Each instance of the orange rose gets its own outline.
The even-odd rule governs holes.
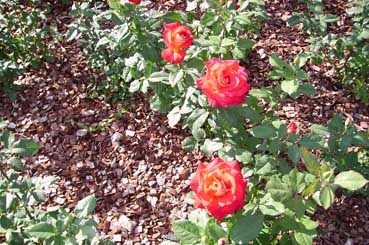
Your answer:
[[[166,46],[167,47],[173,50],[176,50],[188,48],[192,45],[193,38],[190,29],[187,27],[182,25],[178,22],[173,22],[175,23],[164,24],[164,31],[163,36],[164,42]]]
[[[172,64],[178,64],[182,62],[183,62],[184,59],[186,54],[185,51],[184,51],[180,49],[176,51],[173,50],[169,48],[163,50],[161,54],[162,58],[167,61],[171,63]]]
[[[141,3],[141,0],[130,0],[128,1],[134,4],[137,5]]]
[[[248,76],[244,68],[239,65],[238,61],[234,60],[221,60],[217,58],[212,58],[210,61],[206,62],[206,74],[202,76],[198,81],[197,79],[197,85],[207,97],[210,105],[214,107],[218,106],[223,107],[234,106],[242,104],[245,100],[245,96],[247,95],[251,88],[251,87],[248,83]]]
[[[195,206],[198,208],[204,208],[219,221],[223,219],[227,214],[231,214],[243,207],[246,193],[245,190],[247,186],[247,181],[243,177],[238,162],[234,161],[225,162],[220,158],[216,158],[210,163],[199,163],[197,171],[191,181],[190,185],[195,195]]]

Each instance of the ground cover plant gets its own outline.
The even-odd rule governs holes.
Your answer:
[[[351,86],[357,98],[362,100],[363,102],[368,103],[368,72],[366,68],[368,65],[368,46],[369,32],[368,27],[369,5],[368,1],[349,1],[346,10],[346,16],[349,20],[344,19],[340,20],[339,17],[332,13],[328,14],[325,11],[325,6],[323,1],[317,0],[311,1],[300,1],[308,4],[308,11],[294,15],[287,21],[291,25],[303,24],[302,29],[307,32],[310,36],[309,40],[310,44],[310,56],[314,63],[319,63],[326,62],[330,64],[336,75],[337,82]],[[349,30],[340,29],[339,25],[345,21],[352,21],[352,26]]]
[[[67,43],[78,41],[95,71],[103,72],[106,80],[96,84],[75,82],[73,89],[81,86],[93,102],[95,95],[112,103],[128,100],[128,92],[144,98],[151,104],[146,110],[155,110],[166,116],[155,128],[164,139],[173,128],[186,131],[179,142],[184,150],[201,154],[201,158],[186,157],[186,161],[192,162],[193,172],[181,170],[179,178],[184,178],[187,188],[178,195],[191,206],[184,216],[171,218],[173,234],[163,234],[161,229],[154,233],[151,244],[160,243],[158,236],[168,237],[162,244],[293,244],[312,244],[319,238],[321,222],[315,217],[329,211],[341,195],[354,196],[368,183],[366,165],[369,140],[367,132],[357,125],[355,117],[333,112],[324,123],[312,123],[303,127],[297,120],[281,117],[279,108],[287,103],[298,103],[304,99],[313,100],[320,94],[320,88],[314,84],[308,70],[317,53],[298,52],[291,60],[271,51],[264,61],[269,68],[265,74],[272,86],[254,86],[253,58],[261,38],[262,28],[270,17],[266,10],[267,4],[260,0],[232,1],[188,1],[185,8],[178,11],[156,11],[147,2],[111,0],[107,3],[90,1],[75,3],[70,12],[74,19],[69,25],[65,37]],[[60,149],[60,137],[71,138],[73,150],[68,153],[68,161],[73,162],[75,152],[89,144],[89,137],[108,138],[112,152],[106,151],[106,145],[93,146],[88,154],[82,153],[82,161],[55,173],[63,175],[82,175],[82,180],[74,191],[79,192],[87,187],[81,201],[65,207],[39,206],[46,198],[44,192],[46,185],[56,184],[56,179],[49,177],[26,177],[21,161],[14,157],[18,156],[30,157],[38,151],[38,145],[29,140],[15,140],[9,129],[16,129],[13,125],[2,124],[1,137],[1,173],[4,178],[2,193],[4,206],[1,210],[1,240],[7,243],[33,243],[52,244],[66,242],[77,244],[96,244],[100,241],[96,228],[97,222],[90,217],[96,205],[111,205],[128,213],[132,212],[121,199],[132,200],[131,195],[137,195],[133,201],[139,215],[134,221],[123,215],[106,220],[98,225],[102,233],[123,227],[131,234],[139,234],[139,239],[129,240],[109,234],[113,242],[129,244],[134,242],[150,243],[142,238],[142,217],[151,222],[158,218],[140,209],[149,205],[165,217],[162,204],[166,198],[154,196],[157,191],[167,192],[163,187],[174,172],[167,172],[149,179],[147,193],[138,193],[141,173],[161,168],[165,158],[156,158],[177,150],[170,144],[170,150],[161,154],[160,144],[152,144],[152,132],[146,138],[156,149],[154,156],[143,156],[142,152],[150,152],[145,143],[134,142],[133,147],[142,151],[140,155],[127,149],[131,138],[147,133],[136,128],[148,119],[132,118],[138,123],[121,131],[105,132],[127,120],[126,112],[140,108],[124,109],[120,103],[116,110],[124,113],[105,123],[103,128],[95,130],[85,122],[77,123],[79,117],[102,118],[93,110],[85,110],[71,119],[51,119],[50,131],[37,139],[51,158],[55,158],[51,149]],[[75,108],[87,95],[80,96],[61,90],[63,96],[55,110],[64,118],[68,107]],[[130,165],[135,161],[113,160],[109,165],[99,161],[91,155],[100,151],[105,153],[104,162],[116,150],[118,155],[132,155],[139,163],[135,171]],[[104,184],[98,181],[96,186],[90,186],[89,181],[111,170],[119,180],[115,187],[103,188]],[[48,119],[37,114],[35,123],[37,132]],[[53,85],[51,90],[43,93],[47,100],[53,100],[52,91],[58,89],[59,85]],[[314,1],[308,10],[320,11],[323,3]],[[102,171],[93,176],[86,169],[100,168],[99,164],[103,164]],[[169,169],[180,160],[170,158],[164,167]],[[59,139],[51,144],[44,140],[48,136]],[[68,94],[73,95],[77,105],[71,100],[64,101]],[[321,11],[323,23],[330,22],[329,18]],[[63,165],[58,160],[50,165]],[[110,177],[102,182],[108,183],[113,181]],[[126,179],[130,175],[135,176],[136,180]],[[361,73],[354,69],[351,74]]]
[[[16,77],[30,67],[37,68],[43,59],[50,60],[51,56],[50,51],[50,47],[52,43],[45,44],[46,37],[51,38],[51,35],[54,34],[51,27],[41,25],[41,20],[46,19],[47,9],[38,6],[39,1],[35,0],[22,3],[22,1],[13,0],[11,1],[0,1],[0,45],[1,49],[0,54],[0,62],[1,66],[0,75],[0,83],[1,89],[8,93],[11,98],[15,99],[16,86],[12,83]]]

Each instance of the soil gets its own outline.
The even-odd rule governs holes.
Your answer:
[[[167,239],[173,239],[170,222],[176,219],[185,218],[189,210],[194,208],[184,199],[189,191],[189,180],[197,165],[197,161],[205,161],[210,159],[201,153],[189,153],[181,149],[181,141],[190,133],[180,127],[169,128],[166,116],[150,110],[148,95],[140,94],[121,103],[109,104],[101,100],[88,98],[87,88],[90,84],[102,80],[103,76],[89,67],[86,56],[79,45],[62,41],[57,45],[53,64],[43,64],[40,69],[27,72],[20,77],[17,82],[22,88],[16,101],[12,101],[4,94],[0,94],[0,118],[11,121],[12,129],[18,136],[33,138],[42,148],[37,156],[27,159],[26,175],[35,176],[55,175],[59,177],[58,184],[49,188],[50,205],[60,204],[72,210],[77,201],[94,192],[98,201],[94,217],[99,224],[99,230],[103,236],[111,239],[118,244],[157,244]],[[369,107],[355,100],[350,92],[332,83],[328,66],[309,66],[307,70],[313,84],[319,92],[314,98],[303,97],[285,102],[280,108],[279,115],[286,121],[295,120],[303,130],[315,123],[325,124],[334,113],[338,113],[344,117],[352,120],[359,129],[368,130],[369,120]],[[269,55],[276,53],[285,59],[292,60],[299,52],[308,48],[307,37],[296,28],[287,27],[285,21],[293,12],[303,8],[297,1],[285,1],[271,0],[267,2],[266,9],[270,18],[263,26],[257,45],[246,67],[251,75],[251,84],[255,87],[275,85],[276,81],[271,81],[266,77],[271,68],[268,61]],[[316,244],[369,244],[369,197],[349,197],[341,196],[335,200],[334,205],[326,211],[320,210],[315,217],[320,222]],[[60,31],[65,33],[68,23],[72,20],[68,15],[68,8],[64,6],[53,9],[53,16],[50,22],[57,24]],[[163,1],[153,1],[153,6],[162,10],[185,9],[185,2]],[[84,127],[104,124],[104,129],[93,132],[87,132]],[[342,6],[342,1],[331,1],[331,6]]]

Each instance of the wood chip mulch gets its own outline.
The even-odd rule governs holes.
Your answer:
[[[94,192],[98,200],[97,208],[94,217],[99,222],[99,229],[103,237],[108,237],[118,244],[157,244],[171,236],[170,222],[175,219],[184,218],[193,207],[184,200],[189,190],[189,178],[195,170],[197,161],[210,160],[201,153],[188,153],[181,150],[181,142],[188,134],[186,129],[168,127],[166,116],[152,111],[149,106],[147,95],[138,95],[123,102],[110,105],[101,100],[88,98],[88,87],[90,83],[100,81],[104,77],[90,68],[81,47],[75,43],[62,42],[56,49],[55,63],[45,64],[37,71],[32,70],[21,76],[17,82],[23,86],[16,101],[10,101],[4,94],[0,94],[0,118],[8,120],[13,131],[19,136],[32,138],[41,145],[41,150],[37,156],[27,159],[26,173],[32,176],[58,175],[60,179],[57,186],[51,186],[49,190],[50,205],[60,204],[72,210],[77,201]],[[314,123],[326,123],[334,112],[350,118],[360,129],[369,130],[369,108],[357,101],[346,91],[332,84],[324,73],[329,72],[329,67],[321,66],[309,66],[307,70],[311,76],[311,80],[320,93],[313,98],[303,97],[295,101],[285,101],[278,113],[285,121],[296,120],[303,129]],[[277,83],[266,78],[271,68],[268,62],[269,55],[275,53],[290,61],[297,53],[307,48],[306,35],[293,28],[286,26],[285,21],[293,12],[304,7],[293,1],[282,1],[272,0],[267,2],[267,9],[270,19],[264,24],[261,36],[247,66],[252,76],[251,82],[254,87],[269,86]],[[316,244],[369,244],[369,197],[341,197],[336,199],[334,206],[327,211],[320,210],[315,217],[320,223]],[[66,31],[67,10],[63,10],[55,19],[61,30]],[[155,3],[162,9],[185,8],[185,3],[166,5],[167,0]],[[105,130],[89,133],[84,127],[100,125],[105,125]],[[113,119],[107,122],[107,118]]]

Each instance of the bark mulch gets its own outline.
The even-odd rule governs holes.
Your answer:
[[[37,156],[27,159],[26,173],[32,176],[55,175],[59,177],[58,185],[49,187],[50,205],[60,204],[72,210],[77,201],[94,192],[98,200],[96,212],[94,218],[99,222],[99,229],[103,237],[108,237],[118,244],[158,244],[171,236],[170,222],[175,219],[184,218],[193,207],[184,200],[189,190],[189,178],[196,168],[196,162],[210,159],[200,153],[188,153],[181,150],[181,141],[189,134],[185,129],[168,127],[166,116],[152,111],[149,106],[147,94],[132,97],[123,102],[111,105],[101,100],[89,98],[87,87],[92,83],[100,81],[104,77],[89,67],[86,58],[78,44],[62,42],[56,49],[55,63],[45,64],[38,71],[30,71],[21,76],[17,82],[23,86],[16,101],[10,101],[4,94],[0,94],[0,118],[11,121],[10,127],[17,135],[31,138],[40,144],[41,150]],[[306,69],[319,93],[314,98],[302,97],[295,101],[285,101],[278,113],[285,121],[296,120],[304,130],[313,123],[326,123],[334,112],[350,118],[360,129],[367,130],[369,122],[369,108],[355,100],[350,93],[332,84],[329,79],[328,68],[323,66],[310,66]],[[256,47],[247,66],[251,75],[251,84],[255,87],[276,85],[266,77],[271,68],[268,62],[268,55],[275,53],[290,61],[297,53],[307,48],[306,35],[293,28],[287,27],[285,21],[294,11],[304,7],[293,1],[282,1],[273,0],[267,1],[267,9],[270,19],[265,23]],[[315,217],[320,222],[317,244],[369,244],[369,198],[340,196],[328,211],[319,210]],[[152,3],[159,9],[185,9],[185,2],[177,3],[162,0]],[[67,16],[67,10],[64,9],[55,15],[55,21],[61,30],[66,31],[66,23],[71,20]],[[84,128],[102,125],[106,129],[89,132]],[[332,6],[341,1],[331,1]]]

